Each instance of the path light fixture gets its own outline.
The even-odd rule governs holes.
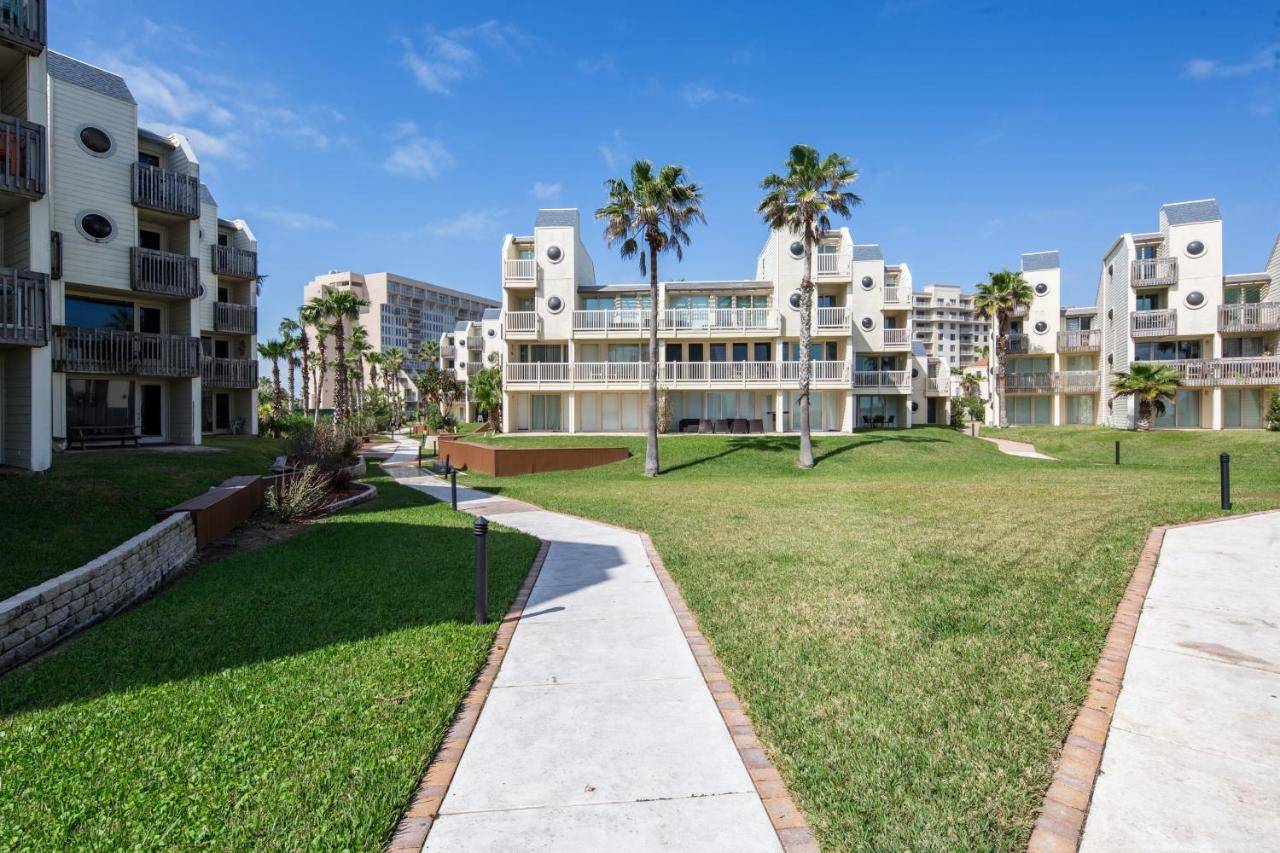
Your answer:
[[[487,546],[488,522],[485,517],[481,516],[474,521],[473,530],[475,538],[475,591],[474,614],[476,624],[483,624],[488,621],[487,604]]]

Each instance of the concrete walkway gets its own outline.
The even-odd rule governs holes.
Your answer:
[[[639,538],[634,533],[548,511],[459,486],[459,507],[539,537],[551,545],[486,703],[427,838],[425,850],[670,850],[780,851],[777,833],[709,690]],[[449,485],[412,467],[386,468],[401,483],[448,501]],[[416,460],[417,444],[405,441],[393,461]]]
[[[1005,454],[1015,456],[1053,461],[1057,461],[1055,458],[1038,452],[1032,444],[984,436],[977,436],[983,440],[993,443]]]
[[[1280,837],[1280,617],[1280,512],[1167,530],[1138,625],[1110,729],[1081,844],[1083,851],[1252,850],[1274,847]]]

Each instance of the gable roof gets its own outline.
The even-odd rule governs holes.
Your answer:
[[[1216,221],[1222,219],[1216,199],[1205,199],[1203,200],[1175,203],[1163,205],[1161,209],[1170,225],[1178,225],[1199,222]]]
[[[47,53],[47,69],[50,77],[131,104],[137,104],[123,78],[118,75],[49,49]]]
[[[538,209],[535,220],[535,227],[577,227],[579,220],[579,216],[577,208],[569,208],[565,209]]]

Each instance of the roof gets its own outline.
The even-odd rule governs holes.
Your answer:
[[[682,281],[666,282],[665,286],[668,291],[675,290],[697,291],[712,290],[772,289],[774,282],[762,280],[741,280],[739,281]]]
[[[883,256],[879,244],[855,244],[853,247],[853,260],[858,261],[868,261],[883,260]]]
[[[462,319],[455,322],[454,332],[462,332],[469,331],[470,322]]]
[[[1135,233],[1131,235],[1135,243],[1148,242],[1158,242],[1163,239],[1163,235],[1159,232],[1145,232],[1143,233]]]
[[[1265,272],[1259,272],[1257,273],[1249,273],[1224,275],[1224,284],[1237,284],[1261,282],[1262,283],[1267,283],[1271,280],[1269,274]]]
[[[1075,307],[1069,306],[1062,309],[1063,316],[1095,316],[1097,313],[1097,308],[1094,306],[1079,306]]]
[[[1161,209],[1170,225],[1177,225],[1200,222],[1216,221],[1222,218],[1215,198],[1202,200],[1176,203],[1163,205]]]
[[[501,308],[487,308],[483,310],[482,317],[483,320],[496,320],[501,318]]]
[[[1058,269],[1061,265],[1058,250],[1038,252],[1021,254],[1022,270],[1027,272],[1034,271]]]
[[[647,291],[650,286],[648,283],[619,283],[615,284],[603,284],[579,285],[577,289],[579,293],[594,293],[627,292]]]
[[[123,78],[118,75],[49,49],[47,53],[47,69],[50,77],[131,104],[137,104]]]
[[[579,214],[577,208],[568,208],[564,209],[538,209],[535,220],[535,227],[577,227],[579,223]]]
[[[146,142],[171,150],[176,147],[172,140],[162,134],[143,128],[139,128],[138,133],[139,141]]]
[[[202,204],[206,204],[216,206],[217,203],[207,186],[203,182],[200,185],[200,200]]]

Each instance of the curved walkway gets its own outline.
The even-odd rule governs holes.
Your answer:
[[[424,850],[649,850],[662,849],[756,851],[794,850],[815,849],[806,826],[750,732],[750,724],[729,694],[713,693],[707,679],[723,679],[704,645],[696,658],[686,638],[697,629],[690,615],[677,615],[640,534],[545,510],[485,492],[459,487],[459,509],[537,536],[550,546],[487,698],[437,811],[429,821]],[[446,501],[450,498],[446,481],[394,463],[386,469],[400,482]],[[392,463],[416,460],[417,443],[403,442]],[[767,802],[757,790],[762,778],[776,787]],[[803,834],[775,827],[779,813]],[[740,718],[732,733],[725,720],[732,712]],[[755,750],[741,748],[748,737]]]
[[[979,435],[981,439],[995,444],[1004,454],[1015,456],[1053,461],[1057,461],[1055,458],[1038,452],[1033,444]]]

